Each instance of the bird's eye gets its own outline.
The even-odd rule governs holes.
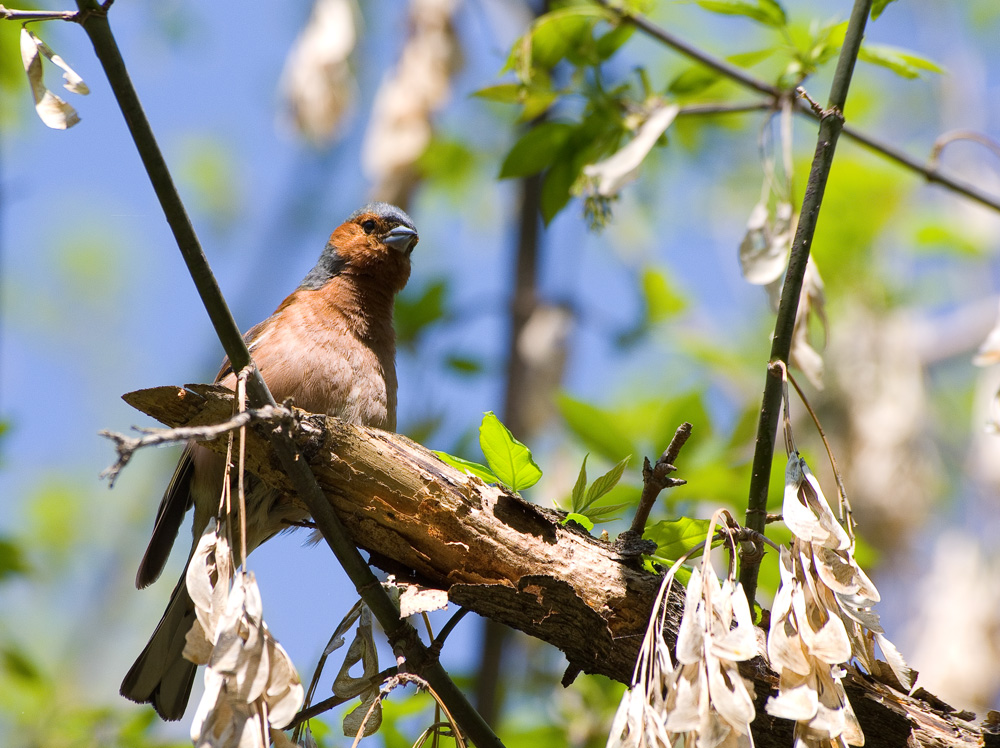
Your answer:
[[[370,219],[365,221],[361,225],[366,234],[370,234],[374,231],[375,227],[375,222]]]

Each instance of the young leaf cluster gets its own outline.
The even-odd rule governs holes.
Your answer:
[[[571,495],[571,509],[563,524],[572,520],[583,526],[589,531],[593,529],[595,523],[611,521],[617,518],[611,515],[628,505],[623,503],[611,505],[594,506],[596,502],[607,494],[618,484],[631,457],[631,455],[623,459],[607,472],[593,481],[588,488],[587,482],[586,463],[589,455],[585,455]]]
[[[638,137],[651,114],[667,104],[709,99],[723,104],[733,96],[734,87],[723,89],[715,85],[725,80],[724,73],[697,63],[685,67],[663,86],[654,85],[644,64],[631,64],[629,77],[609,80],[607,62],[628,43],[636,27],[627,20],[630,7],[622,14],[601,4],[569,1],[538,17],[526,33],[516,41],[501,74],[512,72],[517,80],[486,87],[476,94],[483,99],[520,106],[520,121],[532,123],[508,151],[499,173],[500,179],[542,175],[541,214],[548,223],[576,196],[586,197],[585,209],[594,226],[603,225],[609,217],[610,205],[617,195],[596,194],[584,168],[609,158]],[[766,75],[778,90],[790,92],[836,57],[843,43],[847,22],[815,20],[808,24],[794,21],[778,0],[697,0],[697,6],[709,13],[747,18],[767,30],[765,46],[726,57],[731,64],[748,70],[771,58],[773,62]],[[942,72],[938,65],[909,51],[865,43],[859,59],[886,68],[903,77],[914,78],[925,72]],[[877,17],[889,0],[884,0],[873,7],[873,17]],[[667,144],[666,133],[656,139],[657,147]]]

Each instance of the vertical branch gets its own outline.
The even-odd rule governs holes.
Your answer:
[[[510,313],[510,327],[508,343],[503,422],[521,439],[528,439],[526,420],[524,416],[526,404],[529,400],[528,366],[519,350],[519,340],[537,305],[537,283],[539,212],[541,181],[540,175],[534,175],[521,181],[518,238]],[[501,706],[499,691],[503,653],[511,632],[505,625],[486,619],[483,631],[475,699],[477,709],[487,723],[496,726]]]
[[[820,209],[838,138],[844,126],[843,110],[871,5],[871,0],[855,0],[842,49],[834,76],[828,106],[821,117],[817,144],[781,295],[769,361],[788,362],[796,314],[802,285]],[[767,501],[777,424],[780,410],[782,383],[769,366],[765,385],[756,439],[745,526],[762,534],[765,527]],[[746,556],[741,567],[741,581],[750,602],[755,598],[759,560]]]

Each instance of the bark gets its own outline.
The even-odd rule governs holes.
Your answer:
[[[629,683],[660,579],[579,528],[560,524],[562,514],[538,506],[447,466],[427,449],[398,434],[351,426],[336,419],[302,413],[293,437],[335,510],[358,546],[370,552],[373,563],[405,580],[446,590],[450,601],[552,644],[565,653],[571,667]],[[850,673],[845,685],[870,746],[994,746],[991,731],[971,724],[972,714],[957,712],[928,694],[906,695],[862,673]],[[224,421],[233,413],[232,392],[213,384],[145,389],[124,396],[128,403],[170,427],[207,425]],[[769,717],[762,707],[777,684],[777,675],[758,657],[742,673],[755,683],[758,716],[753,726],[756,746],[792,746],[792,723]],[[291,486],[265,436],[248,429],[247,468],[266,482],[291,494]],[[683,600],[676,594],[669,599],[671,632],[675,632]],[[225,437],[205,445],[224,452]]]

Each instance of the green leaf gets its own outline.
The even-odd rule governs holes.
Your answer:
[[[922,70],[942,74],[944,69],[932,61],[908,51],[881,45],[873,45],[863,44],[859,51],[859,59],[891,70],[902,77],[910,79],[918,78]]]
[[[588,532],[592,531],[594,527],[594,522],[585,515],[573,512],[568,514],[566,518],[564,519],[562,524],[566,524],[572,520],[583,526]]]
[[[618,503],[616,504],[604,505],[588,508],[586,514],[590,519],[596,523],[610,522],[619,518],[607,515],[614,514],[632,505],[628,503]]]
[[[655,541],[658,546],[654,556],[658,559],[673,561],[681,557],[692,548],[705,540],[711,520],[682,517],[672,520],[662,520],[646,527],[642,537]]]
[[[562,394],[557,400],[558,407],[568,427],[587,447],[608,460],[616,460],[622,454],[634,454],[638,452],[627,432],[618,425],[619,418],[611,411],[603,410],[582,401],[577,400]]]
[[[975,231],[961,232],[966,226],[943,220],[939,222],[930,221],[916,228],[914,233],[915,249],[919,251],[939,253],[959,257],[983,257],[986,250],[986,246],[982,239],[975,236]]]
[[[543,180],[540,198],[540,211],[544,222],[547,226],[552,220],[567,204],[572,196],[571,189],[580,172],[580,167],[576,166],[570,159],[562,158],[555,162]]]
[[[651,267],[647,267],[643,272],[642,279],[642,288],[648,322],[655,324],[674,316],[685,309],[686,301],[680,291],[672,285],[667,274],[664,270]]]
[[[675,96],[689,96],[703,92],[721,79],[721,75],[717,72],[701,65],[692,65],[676,76],[670,83],[667,90],[671,94]]]
[[[600,518],[634,505],[634,503],[624,502],[619,503],[595,506],[590,507],[586,514],[592,519],[596,521],[608,521],[598,519]]]
[[[586,464],[589,453],[584,456],[577,480],[572,490],[571,501],[571,505],[573,512],[579,512],[583,509],[583,504],[587,482]]]
[[[727,15],[740,15],[751,19],[772,28],[783,28],[787,23],[787,17],[783,8],[776,0],[760,0],[756,3],[740,0],[697,0],[697,4],[703,8],[715,13]]]
[[[523,108],[519,120],[523,122],[531,121],[545,112],[550,108],[552,104],[559,96],[558,92],[542,87],[531,86],[527,87],[521,101]]]
[[[706,405],[706,391],[696,389],[680,393],[662,402],[661,406],[656,410],[652,407],[647,407],[646,416],[649,424],[650,442],[661,449],[668,445],[680,423],[687,421],[694,425],[696,442],[710,438],[712,433],[712,421]]]
[[[765,48],[729,55],[725,58],[733,64],[743,68],[750,68],[771,57],[778,49],[777,47],[767,47]]]
[[[602,61],[607,59],[614,55],[621,46],[631,37],[635,30],[635,26],[629,23],[620,23],[610,31],[596,39],[596,50],[597,54]]]
[[[572,54],[581,47],[586,46],[591,39],[592,30],[597,21],[608,17],[608,12],[598,6],[578,5],[558,9],[542,16],[536,21],[531,30],[531,60],[533,65],[549,70],[564,58]]]
[[[889,4],[896,0],[873,0],[870,15],[872,21],[877,20]]]
[[[403,293],[398,296],[395,303],[394,320],[398,342],[402,345],[411,347],[416,344],[420,336],[428,327],[444,318],[445,314],[446,280],[439,279],[431,282],[418,292]]]
[[[691,97],[701,93],[720,81],[723,77],[718,72],[699,64],[695,64],[686,68],[672,80],[667,89],[668,93],[678,97]],[[742,68],[750,68],[773,55],[776,50],[775,46],[726,56],[726,60]]]
[[[8,538],[0,538],[0,581],[10,576],[27,573],[30,568],[24,555],[21,545]]]
[[[810,65],[814,68],[827,62],[839,53],[845,39],[848,21],[838,23],[830,23],[819,29],[811,40],[811,45],[806,56]]]
[[[444,417],[440,414],[436,414],[422,417],[409,422],[406,431],[406,436],[417,443],[424,444],[431,442],[434,436],[441,427]]]
[[[472,375],[482,373],[485,368],[482,361],[468,356],[464,356],[457,354],[448,354],[445,359],[445,365],[454,372],[464,375]]]
[[[507,155],[500,170],[499,178],[521,178],[538,173],[551,166],[574,129],[571,124],[556,122],[544,122],[528,131],[516,142]]]
[[[504,485],[516,492],[534,485],[541,477],[542,471],[534,461],[529,448],[517,440],[493,412],[485,413],[480,428],[480,444],[490,469]]]
[[[788,20],[786,12],[778,0],[758,0],[758,3],[762,10],[774,21],[774,25],[778,27],[787,25]]]
[[[487,466],[477,463],[440,451],[434,450],[434,454],[438,456],[442,461],[463,472],[478,477],[487,483],[497,483],[501,481],[498,478]]]
[[[513,104],[520,103],[522,86],[516,83],[504,83],[483,88],[476,91],[472,94],[475,97],[487,100]]]
[[[464,191],[466,183],[476,170],[477,154],[464,143],[456,139],[449,139],[435,135],[427,147],[417,160],[416,165],[423,177],[435,180],[438,184]]]
[[[31,659],[24,652],[6,645],[0,652],[0,665],[2,671],[23,681],[41,681],[42,673]]]
[[[619,482],[630,459],[631,459],[631,454],[618,463],[609,471],[595,480],[588,491],[583,507],[585,509],[589,508],[592,504],[610,491]]]

